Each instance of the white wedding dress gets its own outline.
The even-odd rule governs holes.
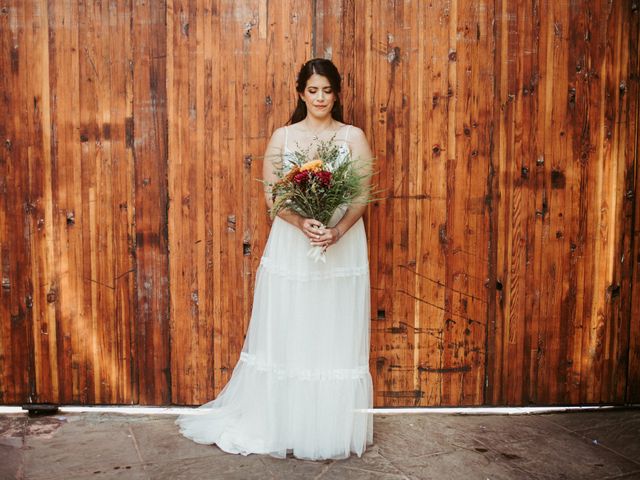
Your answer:
[[[229,381],[216,399],[175,420],[182,434],[198,443],[215,444],[226,452],[244,454],[257,453],[282,458],[290,451],[298,458],[318,460],[346,458],[352,453],[361,456],[373,438],[372,399],[372,383],[369,371],[370,311],[369,275],[366,236],[361,218],[326,253],[326,263],[315,262],[307,257],[309,241],[300,230],[276,216],[257,272],[252,315],[241,355]],[[349,152],[345,142],[342,149],[345,159]],[[285,140],[285,168],[288,147]]]

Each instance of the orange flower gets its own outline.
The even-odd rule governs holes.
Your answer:
[[[300,167],[300,171],[306,171],[306,170],[314,172],[320,171],[322,169],[323,163],[321,159],[315,159],[304,164]]]
[[[300,169],[298,166],[294,166],[288,173],[288,174],[279,181],[278,184],[282,184],[287,183],[292,181],[296,174],[300,173]]]

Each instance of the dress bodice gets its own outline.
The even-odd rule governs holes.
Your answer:
[[[289,172],[293,166],[297,164],[297,160],[293,151],[286,146],[285,145],[283,155],[283,174]],[[335,166],[342,164],[345,160],[349,158],[350,154],[350,150],[346,142],[339,145],[339,153],[335,163]]]
[[[288,126],[285,126],[285,139],[283,151],[283,173],[290,171],[292,167],[298,163],[294,152],[288,146]],[[339,165],[347,159],[348,159],[351,153],[347,142],[352,125],[348,125],[344,140],[339,144],[339,154],[336,160],[335,166]]]

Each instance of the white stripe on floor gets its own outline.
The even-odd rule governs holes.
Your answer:
[[[409,414],[445,414],[490,415],[494,414],[503,415],[514,415],[548,413],[584,411],[602,410],[620,408],[613,405],[587,406],[554,406],[522,407],[438,407],[416,408],[376,408],[359,411],[382,415]],[[191,407],[148,407],[126,406],[67,406],[63,405],[58,408],[58,413],[107,413],[157,415],[199,414],[203,412]],[[28,413],[19,406],[0,406],[0,414]],[[629,407],[637,407],[636,404]]]

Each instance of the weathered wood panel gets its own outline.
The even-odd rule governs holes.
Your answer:
[[[250,0],[239,2],[194,0],[73,2],[0,0],[0,85],[3,89],[0,119],[0,262],[2,269],[0,317],[0,402],[47,401],[81,403],[200,404],[222,390],[238,357],[250,315],[255,273],[269,228],[260,182],[263,149],[274,128],[285,123],[295,104],[295,73],[312,55],[332,58],[343,74],[345,119],[365,129],[377,158],[376,182],[385,192],[367,211],[372,289],[371,365],[377,406],[617,402],[640,401],[640,209],[638,205],[639,13],[635,2],[474,1]]]
[[[627,129],[637,130],[638,98],[628,94],[637,90],[637,8],[628,2],[595,3],[591,2],[501,2],[496,3],[496,108],[496,136],[498,208],[496,317],[490,333],[487,403],[499,404],[624,402],[630,325],[637,325],[639,317],[630,315],[632,303],[631,273],[635,259],[630,255],[635,191],[633,176],[637,165],[637,139]]]
[[[0,402],[5,403],[16,403],[33,397],[35,386],[34,348],[33,344],[34,312],[33,306],[34,284],[39,280],[32,268],[31,251],[32,226],[35,222],[30,219],[36,205],[29,199],[29,185],[28,156],[29,149],[28,100],[29,93],[26,81],[27,59],[22,47],[25,38],[24,25],[24,12],[16,7],[14,3],[4,3],[0,12],[1,50],[0,57],[0,80],[2,88],[2,112],[13,112],[11,116],[4,114],[0,123],[0,133],[2,140],[0,151],[0,248],[2,276],[0,311]],[[40,27],[34,30],[34,37],[38,37]],[[46,307],[46,303],[38,302],[38,308]]]
[[[625,172],[622,194],[624,198],[622,235],[621,239],[623,260],[620,270],[621,282],[620,294],[622,302],[621,307],[617,314],[624,320],[629,319],[629,343],[628,374],[626,382],[627,403],[640,403],[640,163],[639,159],[640,147],[639,135],[640,121],[640,10],[637,2],[634,9],[623,11],[624,27],[619,38],[626,55],[621,55],[621,60],[627,64],[623,81],[620,85],[620,92],[626,100],[626,117],[622,117],[625,127],[620,126],[620,154],[625,156],[628,167]]]
[[[132,401],[131,361],[133,272],[133,253],[129,246],[129,227],[132,223],[131,197],[132,157],[126,153],[125,120],[132,93],[129,72],[130,7],[119,8],[113,3],[94,4],[36,1],[28,2],[7,2],[1,6],[3,54],[9,55],[2,77],[8,82],[3,121],[6,148],[3,163],[8,168],[5,183],[4,190],[10,193],[2,207],[9,220],[3,222],[4,293],[12,299],[2,306],[3,329],[2,355],[10,370],[3,369],[2,397],[5,402],[127,403]],[[3,372],[21,371],[23,378],[7,378]]]
[[[131,140],[135,164],[135,219],[136,296],[135,301],[135,358],[132,365],[139,404],[165,404],[172,401],[170,362],[168,227],[167,207],[168,199],[167,184],[168,164],[170,157],[168,150],[167,99],[167,44],[166,1],[148,2],[134,0],[131,6],[132,22],[132,44],[131,65],[133,69],[133,94],[132,119],[128,121],[132,129]]]

